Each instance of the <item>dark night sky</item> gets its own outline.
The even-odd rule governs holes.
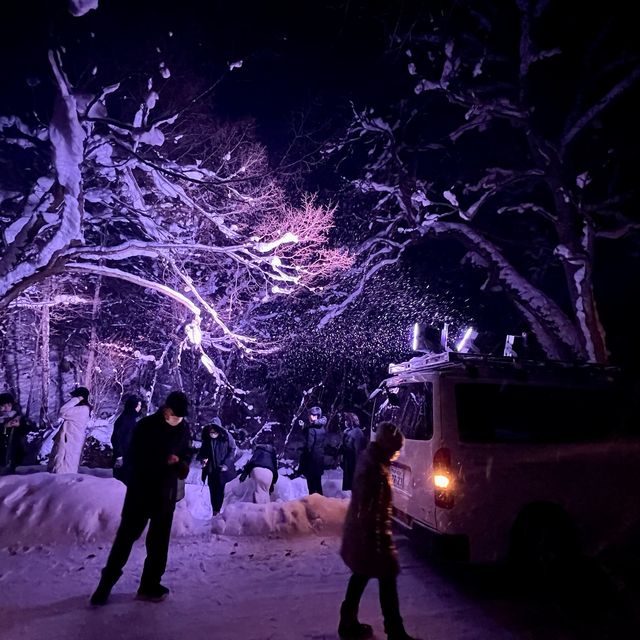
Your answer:
[[[381,54],[384,47],[386,26],[379,19],[361,13],[357,3],[333,2],[256,1],[236,2],[188,0],[178,3],[117,0],[101,0],[99,10],[76,19],[67,14],[62,1],[27,0],[4,7],[0,38],[0,52],[13,63],[4,66],[3,105],[25,104],[25,76],[44,77],[47,73],[46,52],[53,42],[65,43],[70,59],[76,45],[87,64],[98,63],[100,79],[119,79],[123,69],[146,67],[152,69],[163,59],[176,74],[181,67],[205,80],[214,80],[226,71],[228,62],[244,59],[243,69],[230,75],[215,93],[218,110],[234,117],[249,115],[257,118],[263,134],[269,142],[277,143],[277,136],[285,134],[289,115],[319,101],[326,108],[345,108],[349,99],[360,99],[390,85],[394,77],[384,77]],[[88,69],[79,66],[70,72],[76,78]]]
[[[0,55],[3,61],[3,89],[0,95],[0,115],[30,110],[34,104],[44,115],[49,108],[47,50],[53,44],[64,44],[67,52],[67,69],[73,83],[92,82],[90,71],[95,63],[98,67],[98,78],[103,85],[122,79],[123,72],[156,71],[160,61],[165,61],[175,78],[190,74],[204,86],[228,71],[228,63],[243,59],[243,69],[230,73],[215,92],[214,103],[218,112],[231,118],[249,116],[256,119],[259,135],[276,155],[288,145],[292,113],[309,110],[311,127],[324,127],[323,134],[338,126],[339,116],[348,111],[350,99],[359,105],[388,99],[409,81],[405,73],[397,74],[393,56],[382,57],[394,25],[410,23],[410,16],[424,3],[399,0],[382,1],[344,0],[321,2],[298,0],[263,1],[187,0],[176,2],[141,0],[100,0],[99,12],[92,11],[80,18],[70,17],[63,0],[26,0],[3,4],[0,26]],[[628,278],[614,277],[604,291],[609,300],[604,315],[613,328],[609,337],[617,352],[625,348],[621,328],[627,322],[624,308],[629,295]],[[578,26],[582,20],[601,19],[597,11],[585,17],[585,7],[578,3],[562,3],[569,11],[558,24]],[[622,5],[612,1],[601,10],[613,15]],[[27,85],[27,79],[45,80],[32,90]],[[632,272],[638,263],[635,255],[628,264]],[[620,46],[630,46],[630,37]],[[614,258],[604,253],[603,261]]]

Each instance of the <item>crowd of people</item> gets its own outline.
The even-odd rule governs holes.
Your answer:
[[[185,420],[189,412],[188,398],[182,391],[172,391],[155,413],[141,418],[142,401],[138,396],[129,396],[114,423],[112,438],[114,476],[127,486],[119,527],[96,589],[90,598],[94,606],[104,605],[122,573],[134,543],[148,526],[145,543],[147,552],[137,595],[141,599],[160,603],[170,592],[161,581],[167,565],[171,530],[176,503],[184,497],[184,482],[189,472],[193,453],[190,430]],[[395,425],[387,422],[378,426],[375,440],[369,443],[355,413],[346,413],[339,450],[343,472],[343,490],[352,492],[342,538],[341,557],[352,572],[340,610],[338,633],[342,640],[362,640],[373,637],[372,627],[358,619],[359,603],[369,580],[378,579],[380,603],[388,640],[413,640],[404,628],[400,613],[396,579],[399,567],[391,530],[391,480],[389,466],[402,447],[403,436]],[[213,516],[222,510],[225,487],[239,473],[241,483],[250,477],[254,484],[253,501],[258,504],[268,503],[278,478],[278,465],[273,433],[264,430],[256,436],[250,460],[238,471],[235,466],[237,446],[232,434],[217,416],[201,431],[201,445],[196,457],[201,466],[202,481],[208,484]],[[54,473],[78,472],[90,411],[89,390],[78,386],[60,410],[60,423],[49,462],[49,470]],[[327,419],[319,406],[312,406],[299,425],[302,429],[303,445],[295,476],[305,476],[309,493],[322,494]],[[22,459],[27,425],[10,393],[2,393],[0,397],[0,462],[4,474],[13,472]]]

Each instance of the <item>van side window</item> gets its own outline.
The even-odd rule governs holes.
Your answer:
[[[620,398],[614,389],[562,387],[501,383],[458,383],[455,388],[458,425],[461,441],[483,443],[563,443],[596,442],[629,435],[620,420],[621,406]]]
[[[375,417],[375,424],[385,421],[389,421],[398,425],[405,438],[416,440],[427,440],[433,437],[433,387],[431,383],[416,383],[388,389],[385,397],[376,408]]]

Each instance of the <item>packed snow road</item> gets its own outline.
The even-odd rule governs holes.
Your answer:
[[[186,499],[179,503],[174,520],[168,567],[163,580],[172,592],[162,604],[135,600],[145,552],[143,540],[135,544],[131,558],[105,607],[90,607],[88,598],[96,586],[120,518],[124,487],[114,479],[84,473],[51,475],[34,469],[32,474],[0,477],[0,640],[183,640],[187,638],[217,638],[223,640],[335,640],[339,609],[349,575],[339,556],[340,534],[348,502],[339,489],[339,480],[327,472],[323,490],[334,497],[307,496],[303,480],[279,479],[273,503],[261,505],[250,503],[251,487],[236,480],[229,484],[222,513],[212,519],[207,493],[198,484],[188,484]],[[640,561],[634,556],[610,557],[605,564],[586,563],[574,568],[568,576],[549,579],[535,597],[521,595],[499,571],[441,567],[425,556],[422,545],[397,534],[402,570],[399,579],[401,607],[407,629],[422,640],[591,640],[640,638],[637,613],[640,609]],[[362,604],[361,619],[372,624],[379,639],[384,637],[375,584],[369,584]]]
[[[126,571],[105,607],[92,608],[88,600],[108,552],[108,545],[71,547],[60,545],[13,548],[0,551],[0,589],[3,595],[0,607],[0,638],[10,640],[88,640],[206,638],[233,640],[323,640],[336,638],[337,614],[349,574],[338,557],[339,537],[306,536],[291,539],[211,537],[173,541],[165,582],[173,591],[163,603],[140,602],[134,598],[144,557],[144,545],[137,543]],[[407,628],[421,638],[435,640],[565,639],[634,637],[631,628],[627,637],[623,626],[607,619],[604,604],[599,603],[604,615],[568,613],[550,603],[521,599],[508,592],[499,579],[462,572],[439,571],[423,560],[405,538],[399,537],[402,570],[399,583],[402,610]],[[375,585],[369,585],[361,608],[361,619],[373,624],[377,638],[384,638]],[[584,602],[587,614],[594,603]]]

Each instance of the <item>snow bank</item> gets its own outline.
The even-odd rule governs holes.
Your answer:
[[[62,474],[37,473],[28,475],[13,475],[0,478],[0,546],[4,547],[19,544],[34,544],[66,541],[85,542],[112,538],[116,530],[124,496],[124,486],[116,480],[79,474]]]
[[[102,542],[112,541],[118,526],[125,492],[124,485],[111,477],[103,477],[111,471],[82,469],[80,474],[52,474],[25,468],[26,473],[0,477],[0,548],[34,544]],[[323,486],[327,495],[336,497],[308,496],[304,479],[279,478],[271,503],[260,506],[252,503],[253,484],[250,478],[241,484],[237,478],[228,484],[222,514],[212,519],[208,487],[199,482],[185,485],[185,499],[178,503],[172,531],[172,538],[212,533],[228,535],[254,536],[271,535],[286,536],[315,534],[336,535],[340,532],[348,503],[339,487],[339,479],[328,474]]]
[[[342,499],[325,497],[315,494],[299,499],[286,502],[272,502],[268,504],[258,504],[238,502],[229,505],[216,517],[212,519],[211,532],[218,534],[237,536],[266,535],[272,534],[282,536],[317,534],[338,535],[341,531],[345,516],[348,502]]]

